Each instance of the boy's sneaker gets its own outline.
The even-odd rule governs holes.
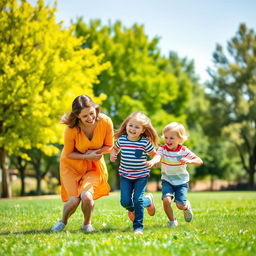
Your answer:
[[[83,223],[82,228],[82,230],[87,233],[91,233],[95,231],[95,230],[91,224],[84,225]]]
[[[193,214],[190,202],[187,200],[187,208],[188,209],[184,210],[184,218],[186,222],[190,222],[192,220],[193,216]]]
[[[173,228],[173,227],[177,227],[178,226],[178,222],[176,218],[175,217],[174,221],[170,221],[169,219],[168,223],[168,227]]]
[[[51,231],[58,232],[62,231],[65,227],[66,226],[62,221],[58,221],[60,222],[57,222],[57,224],[51,228]]]
[[[128,211],[128,217],[133,223],[135,219],[135,212],[134,211],[132,212],[133,211]]]
[[[156,209],[155,206],[153,196],[151,193],[147,194],[145,197],[149,198],[149,199],[151,203],[150,206],[146,207],[147,210],[149,215],[152,216],[156,215],[155,214]]]
[[[141,230],[134,230],[134,234],[137,235],[142,235],[143,233],[143,231]]]

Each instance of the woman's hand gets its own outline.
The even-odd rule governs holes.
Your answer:
[[[84,155],[84,160],[88,160],[95,161],[100,160],[101,156],[102,158],[102,153],[100,153],[98,149],[94,150],[88,150]]]

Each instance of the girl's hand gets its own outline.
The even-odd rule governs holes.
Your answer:
[[[111,153],[110,156],[110,160],[111,162],[115,162],[117,159],[117,153]]]
[[[149,167],[153,167],[154,165],[154,161],[150,160],[151,161],[147,161],[146,160],[145,165]]]

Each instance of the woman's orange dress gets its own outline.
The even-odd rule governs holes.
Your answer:
[[[61,198],[64,202],[68,201],[70,196],[79,197],[82,191],[85,190],[92,192],[94,200],[109,194],[110,188],[109,184],[107,183],[108,175],[107,169],[103,155],[100,160],[95,161],[87,160],[76,160],[65,157],[68,154],[75,151],[83,153],[91,149],[99,149],[105,146],[113,147],[113,125],[111,119],[105,115],[101,113],[98,120],[91,140],[81,131],[76,128],[72,128],[66,127],[64,135],[64,148],[63,148],[60,160]]]

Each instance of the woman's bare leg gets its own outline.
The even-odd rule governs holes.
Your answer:
[[[80,202],[80,198],[72,196],[71,196],[69,200],[64,204],[63,211],[63,215],[61,221],[66,225],[70,216],[75,212]]]
[[[81,202],[82,200],[81,208],[84,215],[84,225],[92,224],[91,223],[92,215],[93,215],[94,203],[93,197],[91,193],[87,191],[82,191],[81,196]]]

